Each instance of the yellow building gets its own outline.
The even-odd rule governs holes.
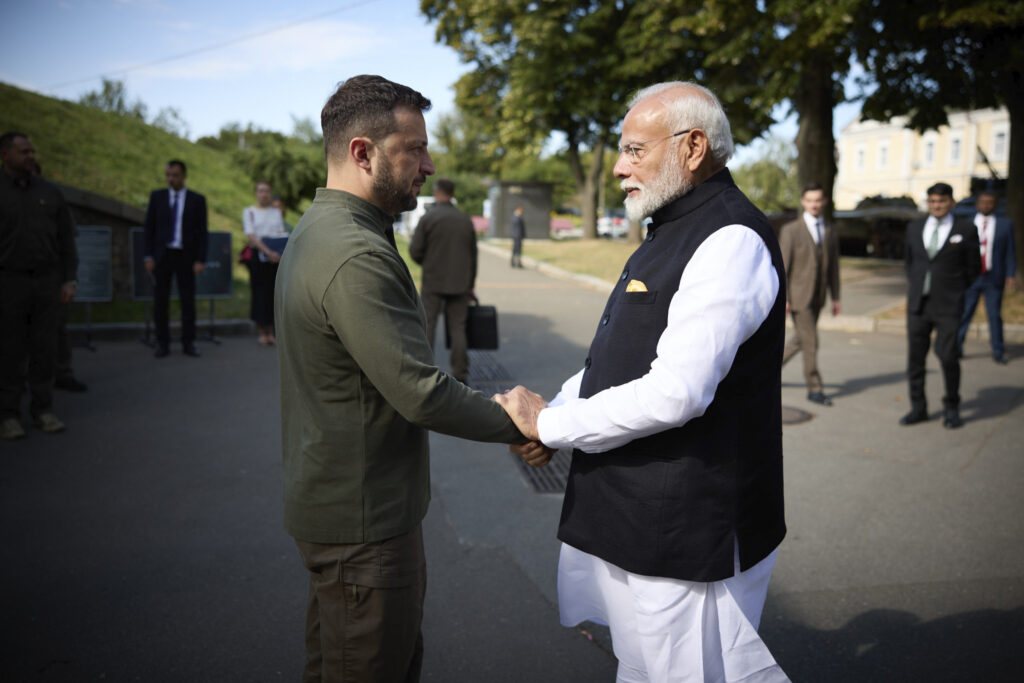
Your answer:
[[[861,199],[879,195],[890,197],[908,196],[924,209],[926,188],[937,182],[947,182],[953,187],[954,198],[958,200],[969,194],[971,177],[991,177],[990,166],[1000,178],[1005,178],[1008,170],[1010,124],[1006,108],[949,113],[949,125],[920,134],[905,127],[906,117],[897,117],[887,122],[856,119],[841,130],[837,143],[838,153],[838,170],[834,191],[834,202],[837,209],[853,209]]]

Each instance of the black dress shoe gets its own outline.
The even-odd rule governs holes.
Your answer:
[[[807,399],[812,402],[817,403],[824,406],[832,406],[832,400],[826,396],[821,392],[812,392],[808,394]]]
[[[183,347],[183,351],[184,355],[194,357],[200,357],[200,353],[198,349],[193,345],[187,345]]]
[[[72,392],[79,393],[87,391],[87,386],[73,377],[67,377],[57,378],[54,383],[54,388]]]
[[[958,409],[946,409],[944,412],[943,427],[950,429],[955,429],[962,426],[963,422],[959,415]]]
[[[1006,365],[1009,363],[1009,359],[1004,355],[994,356],[993,359],[995,363],[1002,365]]]
[[[166,346],[158,346],[154,353],[154,358],[163,358],[169,356],[169,348]]]
[[[899,424],[906,426],[908,426],[929,420],[927,410],[914,410],[900,418]]]

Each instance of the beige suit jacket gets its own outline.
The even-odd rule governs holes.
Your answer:
[[[787,297],[791,310],[798,311],[809,309],[819,310],[824,305],[826,292],[830,293],[833,302],[839,301],[840,293],[838,236],[833,225],[826,222],[824,229],[824,248],[819,251],[801,215],[795,220],[783,225],[778,235],[787,279]]]

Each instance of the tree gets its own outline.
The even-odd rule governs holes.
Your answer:
[[[903,0],[876,2],[874,31],[864,37],[862,49],[869,82],[878,86],[865,100],[862,113],[867,118],[886,120],[899,115],[908,115],[908,126],[921,131],[947,124],[947,111],[1006,106],[1010,120],[1010,137],[1007,182],[1007,213],[1015,224],[1017,253],[1024,253],[1024,127],[1024,3],[995,0],[945,0],[924,4]]]
[[[734,169],[733,174],[737,184],[758,208],[767,213],[780,212],[798,206],[801,187],[798,182],[796,168],[797,162],[794,144],[779,137],[771,136],[758,145],[758,158]]]
[[[179,109],[172,107],[164,107],[158,113],[156,117],[151,121],[151,125],[172,134],[182,138],[187,138],[189,133],[189,128],[188,124],[182,116]]]
[[[767,114],[749,105],[758,87],[741,76],[750,66],[748,56],[705,69],[706,44],[690,30],[664,31],[665,25],[680,12],[696,13],[703,4],[694,0],[619,0],[615,2],[572,0],[421,0],[421,10],[437,25],[437,40],[455,48],[463,61],[475,67],[456,82],[456,104],[485,123],[495,153],[539,148],[554,130],[565,135],[567,159],[583,217],[584,237],[596,237],[596,209],[607,149],[611,148],[630,93],[656,81],[698,78],[734,106],[729,109],[737,137],[746,142],[769,121]]]
[[[668,25],[671,31],[681,27],[699,32],[718,47],[708,58],[709,67],[747,58],[753,69],[743,76],[760,85],[752,106],[766,111],[786,101],[798,118],[796,173],[800,186],[816,183],[822,185],[828,198],[832,196],[836,172],[833,109],[847,99],[842,84],[850,71],[856,37],[871,27],[870,0],[833,0],[828,3],[809,3],[804,0],[766,0],[755,3],[744,0],[709,0],[702,11],[691,16],[683,15]]]
[[[145,120],[147,108],[139,99],[129,105],[124,82],[104,79],[102,81],[102,89],[98,91],[92,91],[82,96],[79,101],[81,104],[115,114]]]

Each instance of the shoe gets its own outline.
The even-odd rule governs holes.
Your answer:
[[[71,392],[80,393],[87,391],[87,385],[79,381],[72,376],[55,379],[54,388]]]
[[[899,425],[908,426],[929,420],[929,417],[926,409],[919,410],[914,410],[902,417],[899,421]]]
[[[24,438],[26,433],[20,423],[16,418],[5,418],[0,424],[0,438],[11,440]]]
[[[832,406],[832,400],[826,396],[821,392],[811,392],[807,394],[807,399],[812,402],[817,403],[824,406]]]
[[[169,348],[166,346],[158,346],[154,354],[154,358],[163,358],[169,356]]]
[[[53,413],[47,412],[34,417],[32,421],[33,426],[46,433],[58,433],[64,431],[66,427],[63,422],[58,419]]]
[[[999,356],[994,356],[993,359],[996,364],[1005,365],[1009,364],[1009,360],[1004,354]]]
[[[193,345],[190,344],[183,347],[183,351],[184,355],[197,358],[201,356],[199,350]]]
[[[961,418],[960,419],[958,408],[946,408],[944,410],[943,427],[949,429],[955,429],[960,427],[964,424]]]

